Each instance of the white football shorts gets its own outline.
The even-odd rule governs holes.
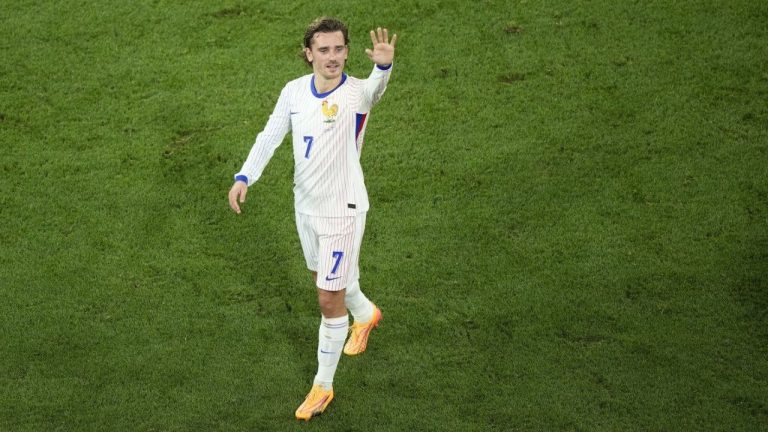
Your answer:
[[[337,291],[345,288],[359,278],[359,254],[365,227],[366,213],[360,213],[355,216],[333,217],[323,217],[306,215],[296,212],[296,219],[297,229],[308,269],[317,273],[317,288],[329,291]]]

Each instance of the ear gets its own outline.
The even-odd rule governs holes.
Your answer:
[[[310,48],[304,48],[304,52],[307,59],[311,64],[313,61],[313,57]]]

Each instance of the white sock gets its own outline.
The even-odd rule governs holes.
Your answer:
[[[322,317],[319,332],[319,341],[317,353],[318,363],[318,370],[314,380],[314,385],[321,385],[327,390],[331,389],[335,372],[340,358],[347,334],[349,326],[349,320],[347,315],[335,318],[328,318]]]
[[[369,321],[373,318],[374,308],[373,304],[363,293],[360,288],[359,281],[356,281],[346,287],[345,301],[347,309],[351,312],[355,322],[360,323],[365,323]]]

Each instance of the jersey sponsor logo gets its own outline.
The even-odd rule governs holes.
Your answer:
[[[328,101],[324,100],[322,103],[322,113],[325,118],[324,123],[332,123],[336,121],[336,117],[338,113],[339,108],[337,104],[329,105]]]

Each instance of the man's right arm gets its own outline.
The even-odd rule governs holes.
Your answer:
[[[238,203],[244,203],[248,187],[258,179],[277,148],[283,140],[290,128],[290,111],[287,85],[282,91],[275,107],[264,129],[258,135],[241,170],[235,176],[235,181],[229,192],[229,202],[231,209],[240,215],[241,211]]]
[[[288,85],[281,92],[276,105],[263,130],[257,135],[256,139],[242,168],[235,176],[236,179],[243,181],[249,186],[258,180],[277,147],[279,146],[290,129],[290,112],[288,90]]]

